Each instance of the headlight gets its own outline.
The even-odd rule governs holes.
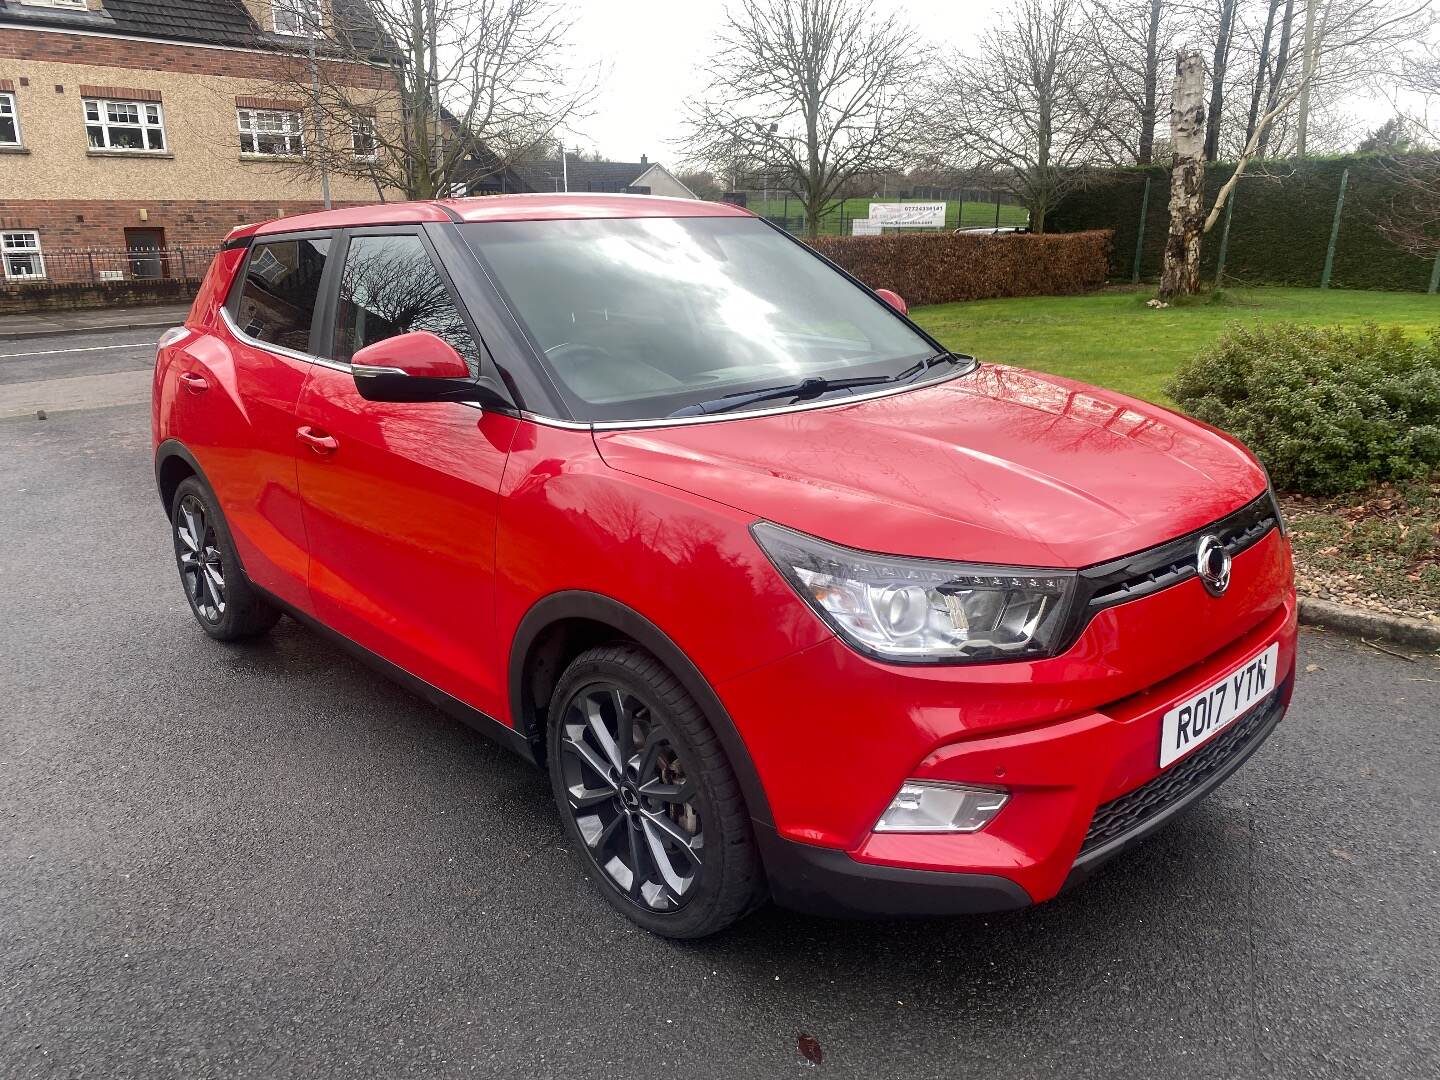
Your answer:
[[[1076,577],[1074,571],[1038,570],[877,555],[845,548],[764,521],[751,526],[756,540],[804,600],[847,642],[862,652],[884,660],[938,663],[987,661],[1047,656],[1058,646]]]

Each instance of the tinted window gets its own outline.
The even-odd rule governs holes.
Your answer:
[[[469,364],[473,373],[479,374],[478,351],[455,304],[419,237],[414,235],[356,236],[350,242],[341,278],[334,359],[348,362],[359,349],[387,338],[414,331],[426,330],[446,340]]]
[[[562,388],[575,415],[583,419],[632,419],[662,417],[679,407],[727,394],[792,383],[811,377],[841,378],[892,375],[906,370],[937,350],[888,308],[794,242],[751,218],[696,217],[492,222],[460,226],[468,242],[493,269],[496,281]]]
[[[235,321],[248,336],[298,351],[310,351],[310,331],[330,241],[326,238],[257,243],[253,247],[246,269],[246,275],[235,313]]]

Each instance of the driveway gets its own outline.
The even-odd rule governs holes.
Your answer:
[[[1293,709],[1272,740],[1227,786],[1176,825],[1059,901],[1009,916],[916,923],[834,923],[767,909],[716,940],[680,945],[648,937],[608,911],[570,860],[541,775],[286,620],[262,643],[225,648],[195,629],[178,587],[149,467],[147,405],[95,403],[0,420],[0,996],[0,1077],[754,1077],[788,1076],[806,1067],[796,1037],[808,1034],[824,1052],[817,1072],[850,1077],[1433,1078],[1440,1053],[1440,664],[1307,632]],[[138,347],[0,360],[0,384],[143,371],[150,354]]]

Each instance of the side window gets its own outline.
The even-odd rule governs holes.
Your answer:
[[[426,330],[446,340],[466,360],[475,375],[479,372],[479,351],[419,237],[414,235],[358,236],[351,239],[340,282],[334,359],[348,363],[355,352],[376,342],[412,331]]]
[[[257,243],[252,250],[235,313],[235,322],[250,337],[298,351],[310,351],[310,331],[330,241],[326,238]]]

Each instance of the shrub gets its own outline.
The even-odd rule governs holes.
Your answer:
[[[1063,234],[997,234],[905,233],[866,237],[820,237],[808,241],[815,249],[872,288],[889,288],[901,294],[910,306],[980,299],[1076,293],[1099,287],[1105,283],[1111,234],[1107,231]]]
[[[1284,324],[1232,326],[1215,344],[1184,365],[1165,389],[1189,414],[1232,433],[1250,446],[1263,461],[1277,487],[1321,496],[1357,490],[1375,482],[1416,477],[1440,465],[1440,330],[1418,341],[1398,329],[1369,325],[1357,328],[1322,328]]]

